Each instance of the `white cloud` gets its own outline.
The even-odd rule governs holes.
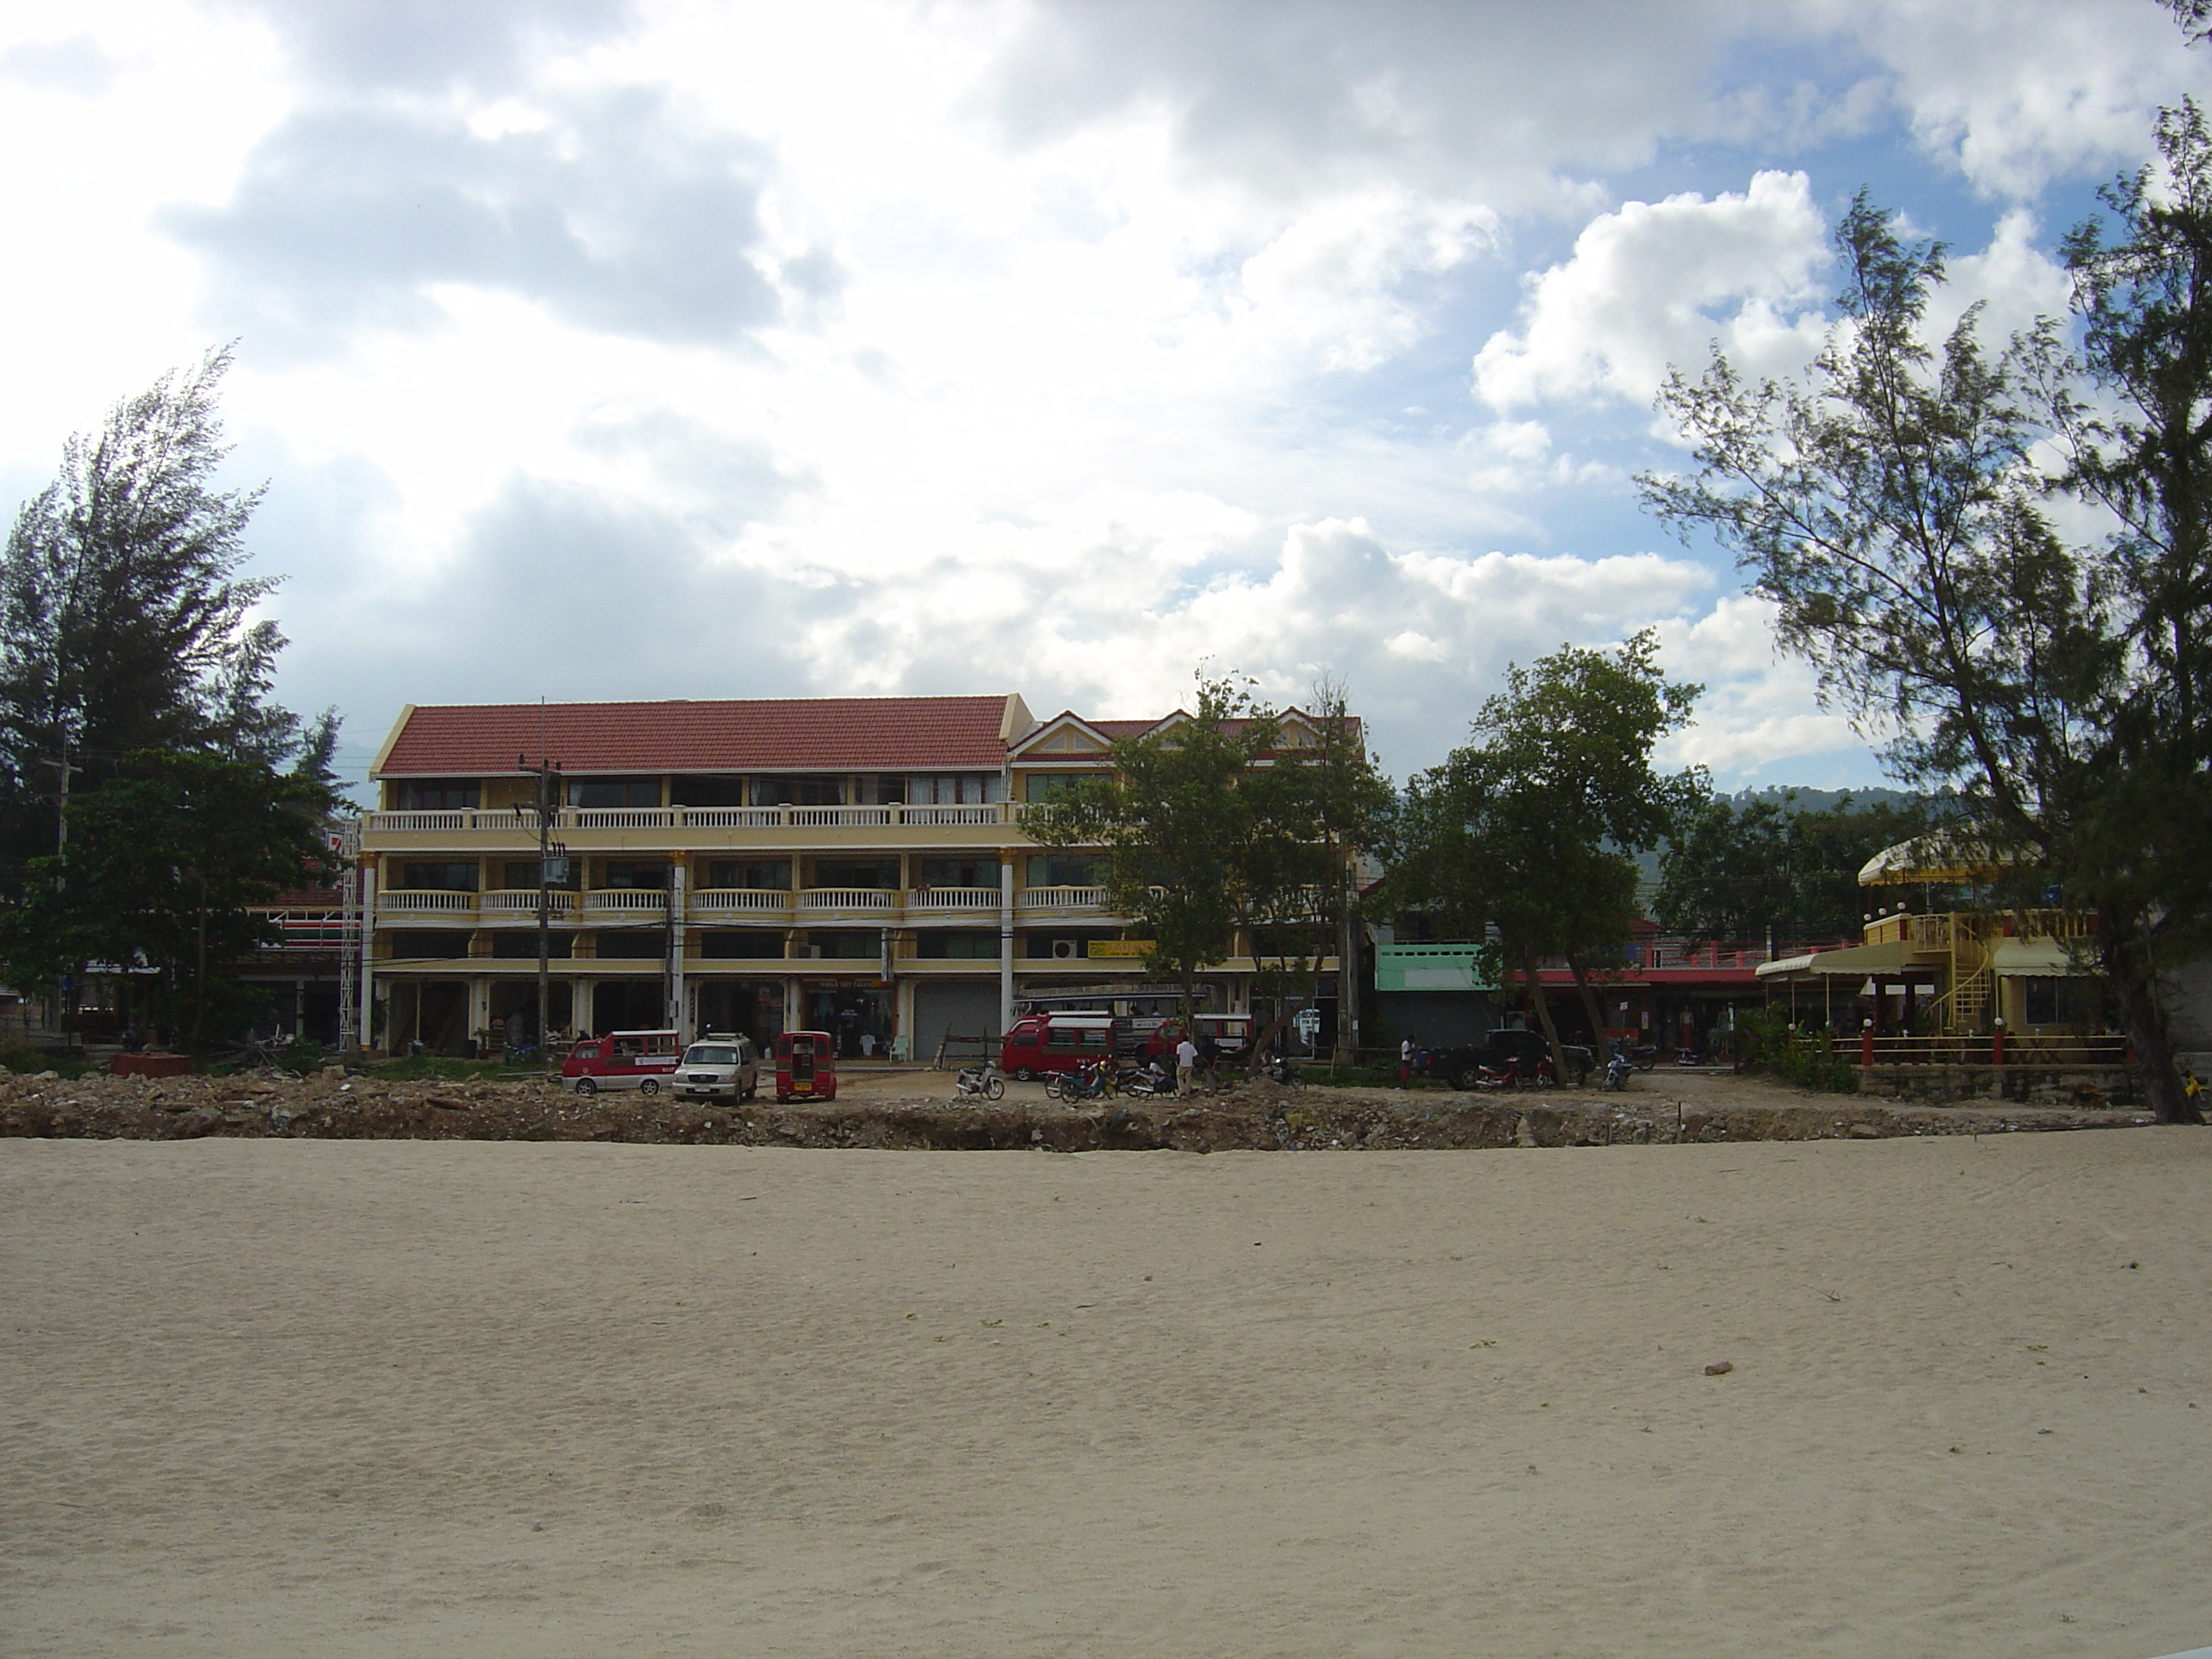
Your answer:
[[[1820,707],[1815,676],[1802,660],[1781,654],[1775,645],[1771,603],[1747,592],[1726,595],[1705,616],[1662,624],[1662,660],[1671,677],[1705,685],[1693,724],[1664,741],[1661,753],[1667,765],[1704,765],[1717,774],[1740,781],[1823,782],[1838,761],[1860,770],[1866,745],[1845,717]]]
[[[272,480],[256,543],[291,580],[275,609],[295,637],[283,690],[303,707],[343,700],[362,748],[403,699],[1019,688],[1038,701],[1135,714],[1182,699],[1195,660],[1247,667],[1289,699],[1321,668],[1346,675],[1404,768],[1437,759],[1506,661],[1666,621],[1717,687],[1697,742],[1716,765],[1779,765],[1834,736],[1784,667],[1706,668],[1759,632],[1701,557],[1656,556],[1621,488],[1658,375],[1718,339],[1755,371],[1801,362],[1817,329],[1826,238],[1814,205],[1850,190],[1820,145],[1916,138],[1990,190],[2142,153],[2143,104],[2187,64],[2151,5],[2034,6],[2014,26],[1996,6],[1591,0],[1565,5],[994,0],[970,6],[754,0],[80,1],[66,23],[0,21],[0,142],[28,163],[0,176],[0,205],[33,252],[0,269],[0,299],[23,324],[1,342],[0,480],[34,488],[68,431],[222,334],[244,335],[228,406],[243,477]],[[2007,328],[2051,302],[2046,217],[2026,201],[1955,273]],[[714,650],[670,646],[707,618]]]
[[[1804,174],[1760,172],[1741,194],[1673,196],[1657,203],[1632,202],[1593,220],[1577,237],[1571,258],[1530,280],[1519,328],[1492,334],[1474,360],[1477,392],[1494,409],[1507,410],[1544,400],[1651,399],[1670,364],[1697,365],[1714,342],[1746,373],[1767,375],[1798,368],[1818,349],[1823,325],[1818,277],[1826,265],[1827,230]]]

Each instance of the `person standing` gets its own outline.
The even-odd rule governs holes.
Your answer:
[[[1198,1049],[1187,1031],[1178,1042],[1176,1051],[1177,1064],[1177,1091],[1179,1094],[1190,1091],[1194,1085],[1198,1060]]]
[[[1218,1042],[1211,1033],[1201,1033],[1197,1041],[1197,1068],[1206,1079],[1206,1091],[1209,1095],[1218,1093],[1220,1086],[1218,1072],[1219,1049]]]
[[[1409,1032],[1401,1042],[1401,1068],[1399,1084],[1401,1088],[1406,1087],[1413,1076],[1417,1049],[1414,1036]]]

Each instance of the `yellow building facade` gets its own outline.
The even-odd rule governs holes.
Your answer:
[[[360,839],[367,927],[359,985],[362,1028],[389,1050],[480,1051],[535,1038],[542,872],[550,1026],[556,1035],[672,1026],[685,1033],[829,1030],[846,1053],[932,1057],[949,1040],[994,1037],[1023,1006],[1088,1006],[1142,1013],[1169,988],[1146,983],[1139,930],[1109,909],[1097,859],[1036,844],[1024,818],[1069,782],[1109,769],[1112,742],[1157,724],[1034,718],[1018,695],[989,696],[406,707],[379,752]],[[1255,965],[1248,956],[1221,963],[1205,977],[1209,1006],[1225,1012],[1246,1007]]]

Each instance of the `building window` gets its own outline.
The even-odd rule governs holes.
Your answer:
[[[605,889],[664,890],[669,887],[671,866],[664,860],[607,860],[604,862],[602,886]]]
[[[1026,775],[1026,799],[1031,802],[1046,801],[1066,793],[1078,785],[1106,776],[1104,772],[1090,773],[1030,773]]]
[[[408,862],[399,865],[401,891],[440,890],[475,892],[477,889],[479,866],[473,861]]]
[[[533,889],[538,884],[539,860],[532,859],[526,860],[506,860],[503,864],[503,885],[508,890],[523,890]],[[548,860],[556,866],[556,878],[545,884],[555,889],[574,889],[576,884],[576,860],[556,858]]]
[[[918,884],[936,888],[998,888],[1000,883],[1000,865],[998,859],[933,858],[916,860]]]
[[[702,937],[702,956],[712,959],[752,959],[781,958],[785,955],[784,935],[779,931],[756,931],[708,932]]]
[[[468,957],[471,935],[466,930],[401,930],[390,934],[392,957],[404,959],[440,959],[463,958]]]
[[[714,860],[708,862],[706,886],[709,888],[787,891],[791,888],[792,864],[788,859],[768,860]]]
[[[818,948],[823,957],[845,959],[878,959],[881,953],[881,934],[872,931],[814,931],[808,935],[810,945]]]
[[[2056,1025],[2087,1025],[2094,1017],[2094,981],[2084,979],[2053,976],[2026,978],[2024,984],[2024,1009],[2026,1023],[2031,1026]]]
[[[477,808],[480,801],[480,787],[475,780],[398,780],[391,786],[395,809],[407,811],[450,811]]]
[[[597,955],[601,959],[641,960],[664,958],[668,949],[668,934],[665,929],[618,929],[600,931],[597,936]]]
[[[1056,854],[1031,855],[1029,860],[1028,885],[1031,887],[1101,887],[1106,884],[1106,860],[1096,855]]]
[[[493,957],[501,958],[523,958],[534,961],[538,954],[538,934],[535,930],[501,929],[492,933]],[[573,954],[574,935],[566,932],[549,931],[547,937],[548,959],[569,959]]]
[[[846,779],[841,775],[796,776],[758,776],[752,781],[752,805],[763,806],[796,805],[835,806],[845,805]]]
[[[922,932],[916,937],[917,955],[923,958],[943,959],[997,960],[1000,955],[998,934],[982,932]]]
[[[855,803],[860,805],[898,805],[908,801],[907,780],[903,775],[863,775],[855,780]]]
[[[696,807],[738,807],[746,805],[746,779],[733,775],[678,776],[671,779],[671,801],[673,805]]]
[[[841,859],[818,859],[814,860],[812,885],[817,888],[862,889],[878,890],[896,890],[900,881],[899,860],[895,858],[873,860]]]
[[[658,777],[574,779],[569,781],[569,800],[572,806],[588,809],[658,808],[661,805],[661,782]]]
[[[929,775],[910,775],[906,780],[906,801],[915,805],[969,805],[994,803],[1004,798],[1003,775],[996,772]]]

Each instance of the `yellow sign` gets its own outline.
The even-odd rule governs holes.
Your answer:
[[[1092,958],[1129,958],[1140,957],[1153,948],[1153,941],[1121,939],[1118,940],[1092,940],[1088,943],[1088,956]]]

